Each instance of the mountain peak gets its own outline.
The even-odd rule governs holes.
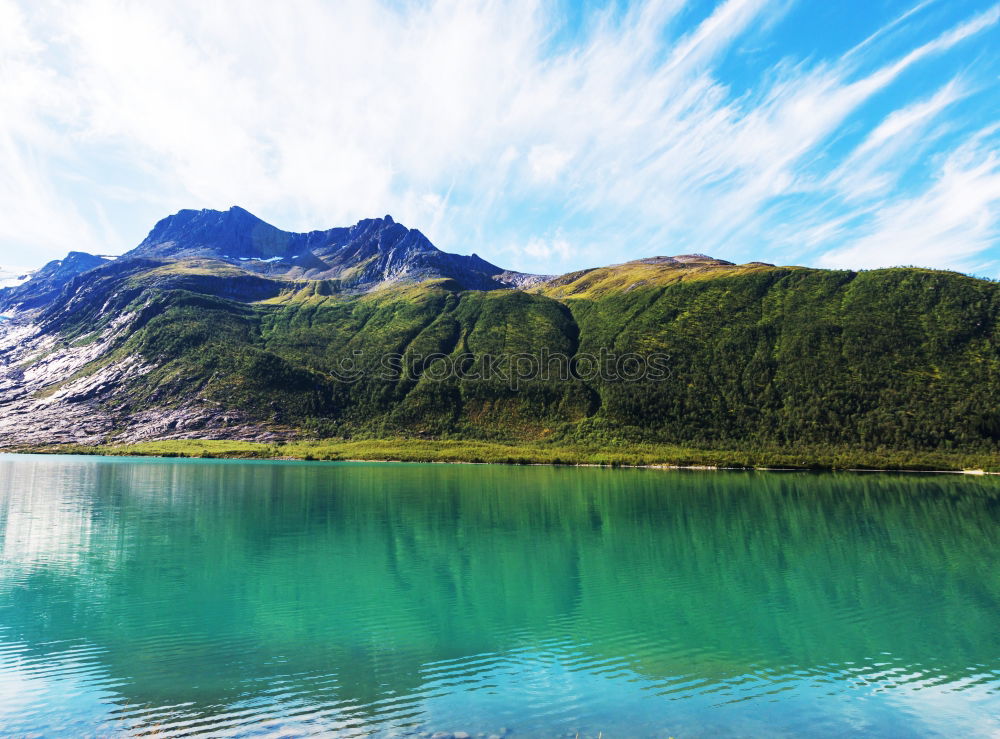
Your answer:
[[[271,257],[282,254],[287,247],[290,235],[268,224],[240,206],[233,206],[228,211],[184,209],[159,221],[146,238],[129,256],[174,256],[182,254],[213,256],[227,256],[235,258]]]
[[[625,263],[628,264],[667,265],[690,264],[700,264],[722,266],[730,266],[734,264],[726,260],[718,259],[702,253],[695,253],[691,254],[684,254],[672,256],[657,256],[642,258]]]
[[[174,257],[183,256],[246,260],[290,259],[304,254],[311,249],[342,245],[360,239],[370,242],[378,249],[389,249],[399,246],[420,251],[435,250],[434,246],[419,231],[408,229],[387,214],[382,218],[362,219],[355,226],[302,233],[289,232],[276,228],[240,206],[233,205],[227,211],[184,209],[159,221],[140,245],[126,256]]]
[[[233,206],[226,210],[182,210],[158,222],[143,242],[123,257],[149,257],[159,259],[199,258],[221,260],[257,272],[294,279],[338,279],[358,288],[399,281],[417,281],[447,277],[470,289],[495,289],[506,285],[497,275],[508,273],[478,257],[448,254],[437,249],[423,233],[398,223],[388,214],[380,218],[362,219],[353,226],[299,233],[284,231],[267,223],[240,206]]]
[[[79,251],[70,251],[64,259],[51,261],[41,268],[30,273],[30,278],[26,280],[19,280],[15,284],[0,291],[0,305],[3,309],[18,308],[36,308],[56,298],[60,292],[73,278],[109,263],[112,259]]]

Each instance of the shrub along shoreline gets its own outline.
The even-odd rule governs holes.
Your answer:
[[[1000,473],[1000,454],[910,450],[866,450],[837,447],[789,449],[701,449],[661,444],[641,443],[609,447],[583,444],[527,443],[514,444],[486,441],[409,439],[391,439],[294,441],[275,443],[193,439],[87,446],[69,444],[7,447],[2,452],[118,456],[318,461],[371,461],[561,465],[665,468],[906,471]]]

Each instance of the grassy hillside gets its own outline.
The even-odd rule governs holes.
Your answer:
[[[121,413],[176,406],[196,399],[248,414],[262,423],[293,427],[318,437],[393,436],[594,446],[649,444],[748,451],[809,449],[813,455],[840,450],[997,454],[1000,437],[1000,293],[996,284],[952,273],[898,268],[860,273],[753,265],[640,263],[568,275],[531,290],[466,291],[447,278],[359,295],[344,291],[336,280],[289,283],[206,262],[128,263],[89,282],[44,317],[67,341],[84,342],[123,313],[138,315],[131,332],[93,365],[116,356],[138,356],[155,369],[121,388],[105,402]],[[601,353],[662,364],[659,378],[600,377],[586,371]],[[497,376],[497,363],[508,366],[508,376]]]

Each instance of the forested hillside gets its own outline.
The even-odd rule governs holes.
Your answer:
[[[87,443],[160,438],[415,437],[514,441],[545,440],[607,444],[658,442],[706,447],[749,448],[841,447],[996,452],[1000,438],[1000,293],[995,283],[952,273],[907,268],[854,272],[724,262],[700,256],[653,259],[546,279],[526,280],[524,288],[469,289],[453,276],[381,282],[362,292],[338,279],[312,279],[255,269],[205,253],[174,258],[131,256],[69,279],[59,296],[42,308],[20,309],[6,325],[1,402],[12,412],[0,432],[4,442],[77,441]],[[597,371],[595,363],[610,361],[614,372]]]

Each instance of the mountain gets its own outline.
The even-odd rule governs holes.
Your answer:
[[[97,256],[82,252],[72,251],[64,259],[52,261],[33,273],[29,279],[18,285],[0,289],[0,310],[39,308],[55,300],[61,292],[75,277],[112,261],[107,257]]]
[[[28,270],[7,268],[0,266],[0,289],[20,286],[31,278],[37,270]]]
[[[397,223],[390,217],[363,220],[351,227],[301,233],[286,232],[273,227],[242,208],[233,207],[227,211],[203,210],[184,210],[157,223],[145,240],[124,257],[166,258],[171,259],[209,258],[239,265],[246,269],[273,276],[310,280],[339,280],[344,286],[364,289],[390,282],[449,278],[468,289],[490,290],[520,284],[532,276],[508,272],[487,262],[474,254],[470,256],[448,254],[437,249],[421,232]]]
[[[566,441],[615,446],[654,443],[712,448],[800,450],[804,461],[818,450],[908,450],[995,455],[1000,451],[1000,284],[949,272],[904,268],[857,272],[729,262],[698,254],[654,257],[552,277],[507,272],[477,257],[441,253],[421,234],[386,217],[302,235],[277,230],[239,208],[227,211],[183,211],[158,223],[139,247],[114,261],[76,256],[0,297],[0,310],[12,314],[0,327],[0,446],[65,442],[92,444],[168,438],[274,439],[353,436]]]

